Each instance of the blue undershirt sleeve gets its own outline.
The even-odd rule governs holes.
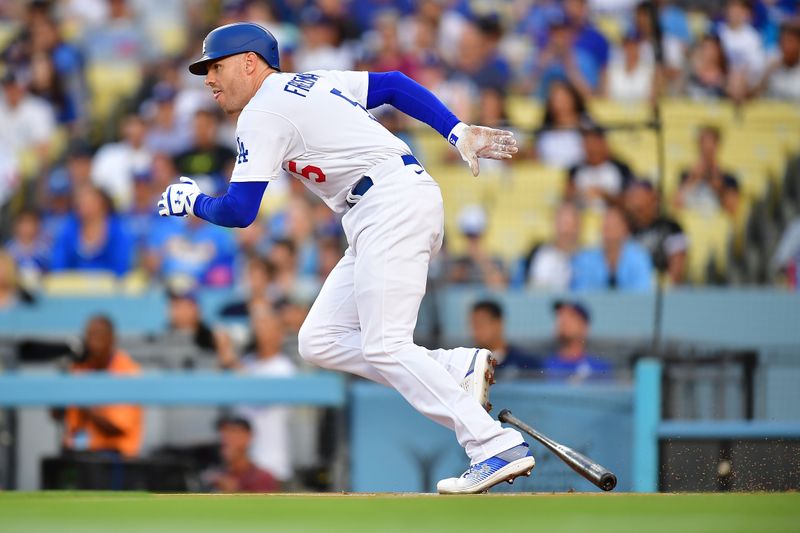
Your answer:
[[[226,193],[220,197],[212,197],[201,193],[196,199],[193,211],[196,216],[214,224],[227,227],[247,227],[253,222],[258,214],[262,198],[269,181],[255,181],[253,182],[231,182]]]
[[[398,71],[377,73],[371,71],[368,76],[367,108],[371,109],[384,104],[389,104],[406,114],[429,125],[447,139],[451,131],[460,121],[433,93],[415,81]]]

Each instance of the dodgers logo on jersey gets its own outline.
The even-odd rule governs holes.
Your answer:
[[[242,141],[237,137],[238,150],[237,157],[237,164],[240,164],[248,162],[248,157],[249,151],[245,147]]]

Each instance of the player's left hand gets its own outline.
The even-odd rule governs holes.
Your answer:
[[[474,176],[478,176],[480,171],[478,158],[482,158],[499,160],[510,159],[518,150],[517,143],[512,132],[487,127],[470,125],[461,123],[454,128],[453,133],[458,139],[455,144],[462,158],[469,166]]]
[[[179,216],[184,217],[193,212],[195,201],[201,191],[195,181],[182,175],[178,184],[169,185],[158,203],[158,213],[162,216]]]

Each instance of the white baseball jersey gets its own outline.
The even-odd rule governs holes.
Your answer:
[[[345,198],[350,189],[368,170],[391,157],[412,153],[408,146],[382,126],[366,109],[369,73],[348,71],[314,71],[304,73],[275,73],[268,76],[256,94],[245,107],[239,117],[236,130],[238,149],[237,161],[231,178],[232,182],[268,181],[277,177],[281,168],[301,181],[336,212],[345,210]]]

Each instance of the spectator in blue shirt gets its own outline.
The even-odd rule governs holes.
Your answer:
[[[587,0],[564,0],[564,10],[567,17],[575,32],[575,46],[580,49],[584,50],[592,56],[600,69],[604,69],[608,62],[610,49],[608,41],[592,23],[589,17],[589,8]]]
[[[601,247],[587,249],[575,256],[572,263],[573,278],[571,284],[571,289],[579,291],[604,290],[647,291],[653,288],[653,268],[651,259],[647,251],[630,237],[628,222],[620,206],[609,206],[603,219]]]
[[[14,230],[12,239],[6,245],[6,250],[14,259],[17,266],[20,282],[24,287],[32,288],[37,285],[41,277],[48,269],[50,260],[50,252],[41,230],[41,221],[39,213],[31,209],[22,211],[18,214],[14,223]]]
[[[538,56],[535,60],[533,74],[534,86],[538,85],[538,95],[540,99],[544,100],[549,91],[551,83],[559,81],[567,82],[576,88],[585,99],[590,96],[599,89],[602,67],[592,55],[587,50],[576,45],[576,31],[569,23],[566,18],[552,20],[548,35],[547,42]]]
[[[231,286],[233,279],[234,262],[236,251],[236,243],[233,233],[228,229],[206,223],[197,217],[188,217],[184,219],[162,219],[154,224],[149,241],[146,264],[151,273],[165,279],[188,277],[194,279],[203,286],[220,287]]]
[[[548,357],[544,363],[544,372],[548,378],[576,383],[582,382],[592,379],[611,377],[612,367],[608,362],[586,351],[586,344],[590,330],[591,316],[587,307],[581,301],[559,300],[552,305],[555,315],[555,333],[557,346],[555,352]]]
[[[125,275],[131,267],[132,253],[131,239],[118,218],[114,216],[112,203],[107,194],[94,185],[84,185],[77,189],[75,197],[76,212],[65,221],[64,226],[54,245],[52,264],[52,271],[71,270],[103,270],[110,271],[119,276]]]

